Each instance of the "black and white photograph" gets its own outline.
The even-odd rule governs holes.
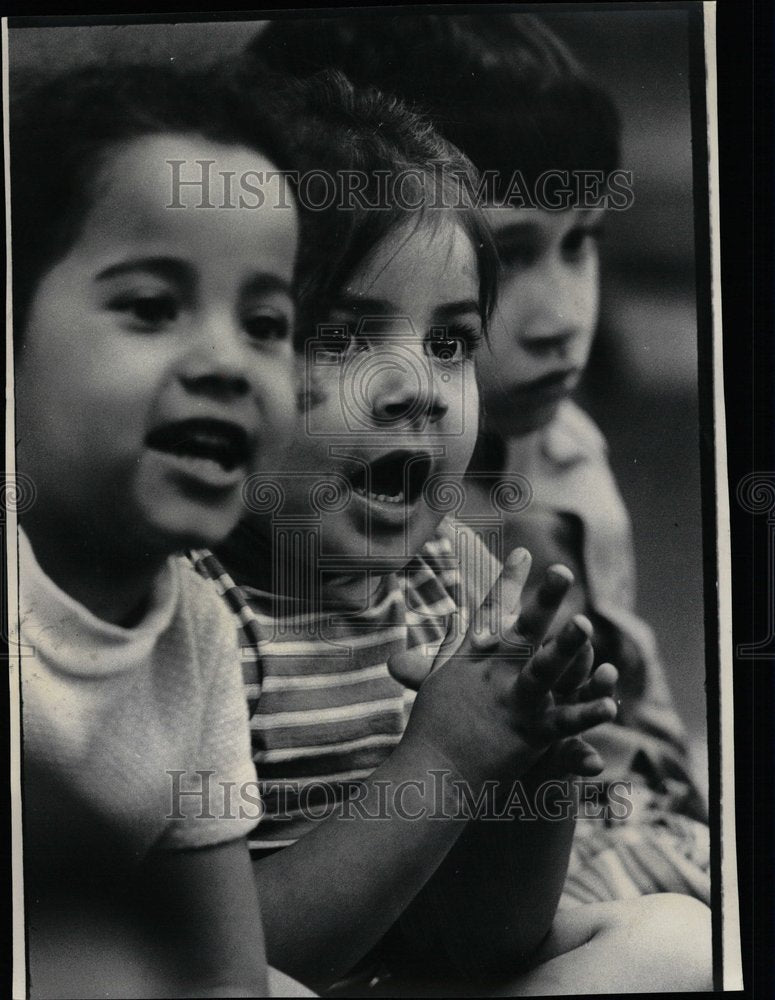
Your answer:
[[[5,18],[3,40],[8,287],[6,504],[3,515],[11,670],[13,998],[527,996],[711,992],[742,989],[735,825],[730,550],[721,315],[715,3],[682,3],[388,7],[219,14]]]

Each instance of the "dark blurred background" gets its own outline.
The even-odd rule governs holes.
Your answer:
[[[698,770],[705,774],[705,685],[697,375],[697,347],[687,13],[654,8],[649,10],[615,9],[608,11],[546,11],[542,16],[615,99],[624,121],[623,168],[634,172],[634,204],[628,211],[608,213],[603,253],[603,304],[600,328],[587,378],[579,396],[609,440],[612,463],[633,520],[639,572],[639,611],[657,633],[678,704],[692,736]],[[48,73],[91,62],[151,60],[195,64],[234,57],[262,26],[262,21],[10,29],[9,47],[12,82],[17,71],[34,68]]]

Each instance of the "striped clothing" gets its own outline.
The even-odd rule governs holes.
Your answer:
[[[324,817],[383,762],[402,737],[415,694],[391,675],[386,662],[396,653],[425,643],[431,658],[445,634],[451,613],[477,606],[497,574],[498,564],[468,526],[444,521],[438,533],[402,571],[385,576],[371,606],[353,612],[310,611],[308,605],[281,599],[248,586],[241,571],[239,587],[212,553],[196,552],[191,555],[199,572],[212,581],[238,618],[245,688],[249,704],[252,746],[266,813],[249,843],[258,852],[290,845]],[[707,901],[709,894],[708,829],[680,805],[692,789],[675,757],[669,736],[663,729],[610,724],[591,733],[607,764],[604,778],[631,780],[636,808],[627,820],[608,828],[599,821],[579,820],[561,905],[572,906],[588,901],[624,898],[659,891],[685,892]],[[475,572],[465,572],[460,565],[477,567]]]
[[[673,892],[691,895],[710,906],[710,848],[708,827],[690,817],[655,808],[647,801],[641,814],[628,822],[610,826],[591,820],[578,820],[560,908],[568,908],[586,903],[633,898],[659,892]],[[633,798],[638,809],[638,800],[646,800],[649,794],[635,785]]]
[[[288,846],[326,816],[386,759],[403,735],[415,694],[389,673],[388,660],[395,654],[424,644],[430,665],[455,610],[466,612],[487,592],[497,573],[497,564],[469,528],[444,521],[435,536],[402,571],[385,574],[369,607],[355,610],[309,610],[309,605],[277,597],[242,584],[238,587],[213,554],[199,550],[191,555],[198,571],[213,582],[239,620],[243,673],[249,706],[252,744],[265,813],[249,844],[254,851]],[[466,552],[477,560],[480,571],[473,575],[460,570]],[[478,577],[478,585],[471,585],[471,576]]]

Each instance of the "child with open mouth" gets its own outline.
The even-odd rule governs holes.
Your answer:
[[[241,482],[287,439],[294,387],[292,278],[297,240],[296,208],[220,211],[222,176],[275,169],[283,148],[269,120],[214,74],[187,75],[168,68],[134,67],[77,71],[24,92],[11,117],[17,463],[34,493],[19,530],[19,603],[24,752],[24,849],[30,989],[32,997],[266,995],[269,988],[259,909],[244,837],[257,815],[227,816],[224,786],[255,783],[233,625],[224,608],[179,553],[192,544],[217,544],[233,529],[241,510]],[[182,188],[174,211],[171,164],[183,165],[193,179],[205,159],[213,168],[209,180]],[[213,779],[204,798],[173,800],[174,775],[185,790],[202,769]]]
[[[583,612],[593,622],[596,658],[617,663],[621,699],[616,724],[599,728],[591,739],[605,754],[604,780],[631,781],[635,806],[630,817],[602,832],[599,823],[579,823],[564,899],[569,905],[664,891],[686,892],[707,903],[711,897],[708,813],[671,688],[683,683],[661,656],[650,627],[637,615],[635,566],[630,519],[611,467],[605,437],[573,397],[589,358],[600,313],[600,238],[609,212],[629,206],[613,196],[611,185],[623,179],[618,94],[606,92],[553,31],[553,16],[520,11],[482,14],[404,13],[372,19],[344,15],[311,21],[277,20],[255,37],[249,49],[254,60],[303,78],[325,67],[338,69],[360,86],[374,86],[423,109],[439,130],[482,170],[477,196],[492,229],[500,263],[498,298],[486,343],[476,356],[483,415],[481,433],[467,474],[464,519],[496,518],[502,530],[489,536],[490,548],[501,558],[517,545],[530,549],[536,581],[542,568],[559,562],[571,568],[575,579],[560,612]],[[514,511],[492,506],[499,483],[516,477],[530,484],[531,502]],[[585,198],[582,181],[593,182]]]
[[[510,554],[496,586],[497,566],[473,531],[447,518],[479,431],[475,358],[495,300],[497,266],[487,226],[477,211],[460,200],[460,177],[477,187],[469,161],[396,100],[354,91],[342,78],[324,75],[299,88],[286,116],[298,135],[295,167],[317,177],[322,190],[306,192],[309,203],[321,205],[330,178],[362,178],[363,205],[306,212],[298,270],[299,334],[306,361],[299,428],[282,471],[247,484],[247,513],[224,547],[192,553],[200,572],[214,580],[239,620],[254,753],[266,814],[251,841],[271,963],[319,989],[355,995],[423,990],[549,992],[622,986],[614,960],[635,927],[644,947],[626,976],[643,989],[657,963],[676,990],[706,983],[705,956],[666,964],[667,950],[687,951],[707,924],[707,910],[692,900],[669,896],[555,915],[572,840],[573,819],[491,823],[462,819],[460,798],[521,778],[534,790],[544,777],[597,774],[604,763],[579,734],[614,717],[615,669],[607,663],[592,672],[591,626],[577,615],[544,641],[573,577],[563,566],[549,567],[532,600],[519,607],[531,560],[525,549]],[[375,205],[378,177],[403,169],[405,204]],[[689,938],[655,932],[678,909]]]

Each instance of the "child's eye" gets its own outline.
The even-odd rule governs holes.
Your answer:
[[[315,344],[315,357],[321,361],[332,363],[340,362],[363,350],[367,350],[370,346],[370,342],[366,336],[355,336],[347,326],[336,326],[329,332],[322,333]]]
[[[460,324],[445,329],[443,333],[432,335],[427,342],[426,349],[430,357],[443,364],[458,364],[472,357],[482,338],[481,330],[473,326]]]
[[[533,241],[516,240],[516,241],[499,243],[497,248],[499,260],[503,270],[514,270],[531,267],[538,258],[539,252],[538,248]]]
[[[352,343],[352,338],[344,332],[320,337],[315,343],[315,357],[322,361],[337,362],[344,359]]]
[[[152,330],[175,321],[179,313],[179,305],[174,296],[167,294],[157,295],[135,295],[119,297],[110,303],[110,308],[127,316],[130,322],[138,328]]]
[[[459,339],[447,337],[432,338],[428,343],[427,348],[429,355],[434,359],[444,364],[453,364],[463,360],[466,355],[464,343]]]
[[[288,318],[282,314],[266,313],[253,315],[245,318],[243,322],[246,331],[252,339],[260,341],[276,341],[288,339],[290,327]]]

